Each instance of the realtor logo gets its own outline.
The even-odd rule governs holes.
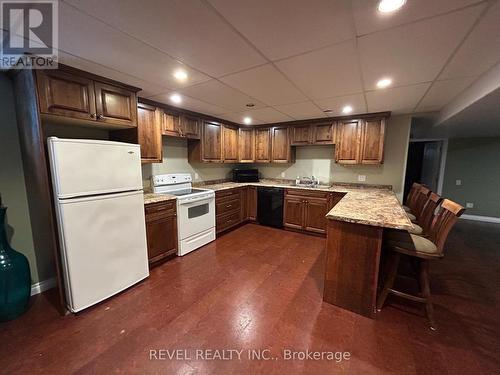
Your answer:
[[[58,1],[39,1],[1,1],[1,8],[2,43],[0,47],[0,67],[10,69],[41,68],[46,69],[57,68],[58,28]]]

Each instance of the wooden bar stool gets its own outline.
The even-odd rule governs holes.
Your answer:
[[[457,220],[463,213],[466,209],[456,203],[447,199],[444,199],[438,212],[434,217],[429,231],[426,237],[412,234],[402,231],[398,231],[398,237],[387,238],[384,245],[390,252],[389,265],[383,288],[379,296],[377,304],[377,311],[381,310],[389,293],[396,295],[400,297],[425,304],[427,316],[432,330],[436,330],[433,307],[431,299],[429,276],[429,261],[435,259],[441,259],[444,255],[443,248],[448,235]],[[419,272],[418,279],[421,291],[420,292],[421,296],[417,296],[393,289],[394,282],[397,275],[401,255],[410,257],[410,260],[418,260]]]
[[[411,213],[412,212],[412,208],[416,194],[422,185],[418,183],[413,183],[411,188],[407,196],[406,203],[406,205],[403,205],[403,209],[407,212]]]
[[[437,194],[431,191],[427,197],[426,195],[426,201],[419,216],[418,220],[418,224],[413,221],[413,229],[407,230],[410,234],[414,234],[426,236],[429,233],[434,215],[435,212],[442,200],[442,197]],[[387,230],[386,233],[388,237],[395,236],[397,232],[400,232],[400,230]]]
[[[407,215],[412,222],[417,222],[422,212],[424,206],[427,201],[428,196],[431,192],[431,190],[421,184],[414,196],[412,204],[412,211],[407,213]]]

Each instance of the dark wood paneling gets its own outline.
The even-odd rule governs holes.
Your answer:
[[[257,188],[254,186],[250,186],[248,187],[247,196],[247,216],[248,220],[256,221],[257,217]]]
[[[376,297],[383,228],[332,220],[328,220],[326,255],[326,261],[323,300],[327,302],[368,317],[373,318],[375,314],[376,302]]]

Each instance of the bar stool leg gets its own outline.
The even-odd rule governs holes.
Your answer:
[[[430,287],[429,272],[429,260],[422,260],[420,266],[420,272],[419,277],[422,290],[422,296],[426,301],[425,303],[427,316],[429,320],[430,324],[430,330],[436,330],[437,328],[435,322],[433,305],[431,299]]]
[[[382,308],[389,293],[389,291],[393,286],[397,273],[399,265],[400,259],[400,254],[393,251],[390,256],[387,276],[386,276],[383,289],[378,299],[377,305],[377,309],[379,312]]]

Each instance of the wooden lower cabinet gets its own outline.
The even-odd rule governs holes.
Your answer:
[[[291,189],[286,189],[284,200],[284,227],[299,230],[323,234],[326,233],[327,222],[326,215],[333,207],[343,197],[343,193],[338,193],[322,191],[318,191]]]
[[[242,215],[244,210],[242,207],[243,190],[242,188],[235,188],[226,190],[216,191],[215,201],[216,209],[216,233],[218,234],[241,223],[244,219]]]
[[[257,219],[257,187],[253,186],[248,186],[247,188],[246,199],[247,203],[246,208],[246,218],[251,221],[256,221]]]
[[[176,254],[178,245],[177,228],[176,203],[175,200],[171,201],[147,204],[145,207],[146,231],[147,241],[148,259],[150,264],[155,263],[168,257]]]

